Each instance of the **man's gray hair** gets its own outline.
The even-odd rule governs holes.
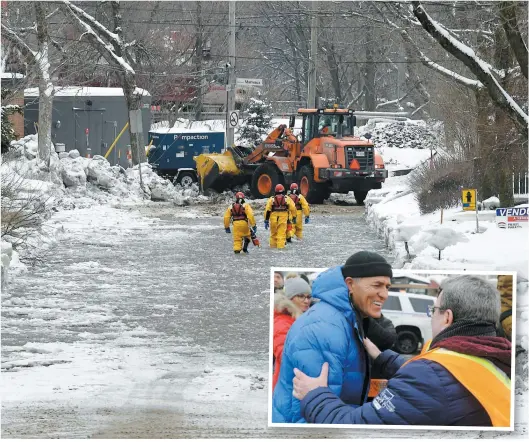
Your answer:
[[[454,316],[454,322],[463,320],[480,321],[485,321],[497,324],[499,320],[500,312],[500,295],[494,286],[482,277],[471,275],[462,275],[448,278],[442,282],[441,286],[442,294],[440,302],[440,310],[451,309]]]

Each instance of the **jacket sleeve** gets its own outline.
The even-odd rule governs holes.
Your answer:
[[[309,216],[310,214],[310,208],[307,201],[303,195],[299,195],[301,196],[299,197],[303,212],[304,216]]]
[[[276,359],[280,359],[282,354],[287,334],[290,327],[285,326],[278,322],[274,322],[273,346],[273,354]]]
[[[256,223],[252,208],[251,207],[247,202],[245,205],[245,212],[251,227],[253,227],[257,224]]]
[[[329,370],[328,385],[333,393],[340,395],[343,383],[343,375],[347,350],[347,344],[344,339],[340,339],[339,336],[343,335],[343,331],[340,327],[328,322],[316,322],[306,326],[304,332],[304,339],[300,339],[296,341],[296,349],[291,355],[293,367],[297,368],[309,376],[316,377],[320,375],[322,366],[324,362],[329,362]]]
[[[288,197],[287,196],[286,200],[289,211],[291,218],[293,218],[297,216],[297,210],[294,202]]]
[[[395,328],[390,320],[382,316],[379,320],[373,318],[369,318],[369,326],[366,334],[369,339],[382,351],[392,348],[396,340],[397,336]]]
[[[450,405],[446,392],[446,386],[441,382],[433,365],[425,361],[415,361],[402,368],[394,378],[390,379],[386,388],[371,402],[356,407],[344,404],[329,388],[318,388],[310,392],[301,402],[301,411],[307,422],[314,423],[339,424],[373,424],[396,425],[447,425]]]
[[[224,215],[224,228],[228,228],[230,226],[231,216],[231,207],[228,207],[225,212]]]
[[[263,215],[265,220],[269,220],[270,214],[272,207],[273,198],[269,198],[265,207],[264,215]]]
[[[379,372],[383,374],[384,379],[389,379],[395,376],[397,372],[406,361],[402,356],[395,352],[391,350],[385,350],[374,360],[373,364],[373,368],[377,367],[376,368]]]

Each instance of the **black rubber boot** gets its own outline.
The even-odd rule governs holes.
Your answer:
[[[250,240],[246,238],[244,238],[244,242],[242,251],[247,254],[249,253],[248,248],[248,246],[250,242]]]
[[[291,243],[292,242],[292,238],[287,238],[286,241],[287,243]]]
[[[240,254],[240,251],[234,251],[235,254]]]

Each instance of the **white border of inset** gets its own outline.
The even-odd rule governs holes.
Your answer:
[[[276,428],[280,427],[287,428],[331,428],[354,429],[408,429],[412,430],[485,431],[514,431],[515,379],[515,348],[516,342],[513,343],[513,347],[511,353],[511,398],[510,421],[509,427],[483,427],[461,426],[436,426],[414,425],[380,425],[358,424],[315,424],[307,423],[303,424],[287,423],[272,423],[271,419],[272,415],[273,345],[273,322],[274,300],[274,289],[273,278],[274,272],[297,272],[307,273],[322,272],[333,267],[321,268],[277,267],[270,267],[270,291],[269,334],[269,371],[268,394],[268,416],[267,423],[268,427]],[[405,269],[393,269],[394,273],[404,272],[408,273],[431,275],[461,275],[465,274],[494,276],[503,275],[509,275],[513,276],[513,288],[512,299],[513,303],[512,326],[512,337],[516,340],[516,321],[517,289],[516,285],[517,275],[517,271],[505,271],[501,270],[493,271],[463,270],[464,271],[448,270],[427,270]]]

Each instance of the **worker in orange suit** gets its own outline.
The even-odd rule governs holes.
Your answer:
[[[235,196],[235,202],[226,209],[224,216],[224,226],[226,233],[232,233],[230,229],[230,220],[233,224],[233,249],[235,254],[240,254],[241,251],[247,254],[249,253],[248,248],[251,238],[250,228],[255,235],[257,228],[252,208],[249,204],[245,202],[245,195],[241,192],[237,192]]]
[[[277,184],[275,188],[275,196],[269,198],[265,208],[264,218],[265,218],[264,224],[266,229],[270,228],[270,238],[269,243],[271,248],[276,248],[280,249],[284,248],[286,244],[287,222],[290,214],[295,223],[297,214],[296,207],[294,203],[289,197],[285,195],[285,187],[281,184]]]
[[[298,240],[302,240],[303,236],[303,214],[305,217],[305,224],[308,224],[310,220],[310,209],[308,203],[303,195],[299,193],[299,188],[297,183],[292,183],[290,186],[290,193],[288,196],[294,203],[296,207],[297,214],[296,219],[296,223],[292,223],[292,229],[290,230],[287,229],[287,242],[291,242],[291,240],[295,235]]]

